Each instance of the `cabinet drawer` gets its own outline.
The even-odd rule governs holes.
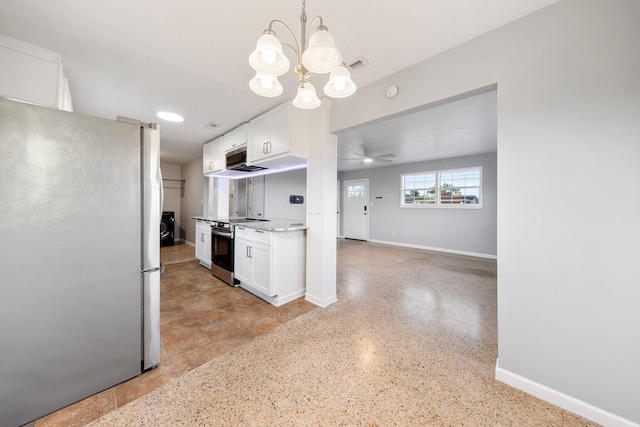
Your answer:
[[[201,220],[197,220],[196,225],[196,230],[199,231],[206,232],[210,231],[210,222]]]
[[[235,238],[238,239],[242,239],[246,240],[251,241],[252,235],[253,234],[251,229],[249,229],[242,227],[235,226]]]
[[[256,230],[254,228],[252,235],[252,240],[253,242],[260,243],[271,246],[272,233],[270,231]]]

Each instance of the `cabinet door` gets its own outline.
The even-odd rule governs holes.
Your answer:
[[[270,141],[266,150],[267,152],[267,157],[275,156],[289,152],[291,148],[291,116],[291,103],[286,103],[270,111]]]
[[[204,261],[210,264],[212,261],[212,237],[209,229],[205,234],[204,243],[205,247],[204,248]]]
[[[227,150],[225,151],[237,148],[242,145],[247,144],[247,124],[244,124],[239,127],[233,130],[226,134],[225,133],[226,145]]]
[[[252,281],[252,260],[249,256],[251,243],[249,241],[235,237],[234,242],[234,277],[245,284],[251,285]]]
[[[205,144],[203,148],[203,173],[205,174],[223,171],[224,163],[223,141],[223,136],[216,139]]]
[[[267,152],[267,148],[270,136],[269,126],[270,120],[270,113],[266,113],[254,119],[250,123],[250,134],[248,150],[248,162],[251,163],[269,156]]]
[[[251,251],[253,263],[253,282],[252,286],[259,291],[269,296],[274,296],[271,275],[271,247],[260,243],[253,242]]]
[[[206,258],[206,236],[211,233],[206,233],[200,228],[196,225],[196,258],[204,262]]]
[[[59,86],[59,73],[61,69],[57,54],[0,35],[0,86],[0,94],[13,98],[56,109]],[[39,57],[39,52],[46,56]]]

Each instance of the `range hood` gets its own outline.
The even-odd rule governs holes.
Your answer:
[[[226,163],[223,171],[205,174],[205,176],[233,179],[239,179],[246,178],[304,168],[307,166],[307,160],[299,157],[285,155],[272,159],[260,161],[259,165],[253,164],[247,164],[247,145],[242,146],[230,151],[225,154]]]
[[[229,171],[250,172],[255,172],[263,170],[268,168],[254,165],[248,165],[245,163],[241,163],[235,165],[227,166],[227,170]]]
[[[247,147],[248,146],[244,145],[236,149],[230,151],[226,153],[226,171],[251,172],[255,172],[263,170],[267,168],[261,166],[251,165],[247,165]]]

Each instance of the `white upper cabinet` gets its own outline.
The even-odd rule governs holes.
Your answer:
[[[203,175],[213,175],[226,169],[226,160],[225,153],[230,150],[234,149],[247,143],[248,124],[246,123],[237,128],[205,144],[203,148]]]
[[[59,54],[4,36],[0,35],[0,86],[0,95],[10,99],[27,102],[39,105],[68,111],[72,111],[71,97],[68,83],[64,76]]]
[[[289,101],[250,121],[249,128],[248,163],[260,163],[265,160],[270,160],[292,155],[301,159],[307,159],[307,149],[308,111],[292,108],[292,103]]]
[[[226,171],[226,160],[225,153],[244,145],[247,146],[247,165],[257,164],[273,171],[306,167],[307,160],[309,119],[309,111],[292,107],[291,100],[283,104],[225,134],[224,136],[206,144],[203,150],[203,171],[204,175],[238,178],[240,173],[250,177],[252,172]]]
[[[205,144],[203,148],[203,174],[210,174],[224,170],[225,166],[224,161],[224,153],[223,148],[225,136],[221,136]]]
[[[224,146],[223,155],[227,151],[237,148],[247,143],[247,133],[248,124],[246,123],[224,135]]]

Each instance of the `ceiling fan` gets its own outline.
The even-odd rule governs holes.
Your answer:
[[[393,161],[389,159],[395,157],[394,153],[389,153],[377,155],[373,155],[373,151],[366,149],[361,153],[353,153],[359,158],[355,158],[339,159],[342,160],[353,160],[362,161],[365,163],[377,162],[384,163],[390,163]]]

